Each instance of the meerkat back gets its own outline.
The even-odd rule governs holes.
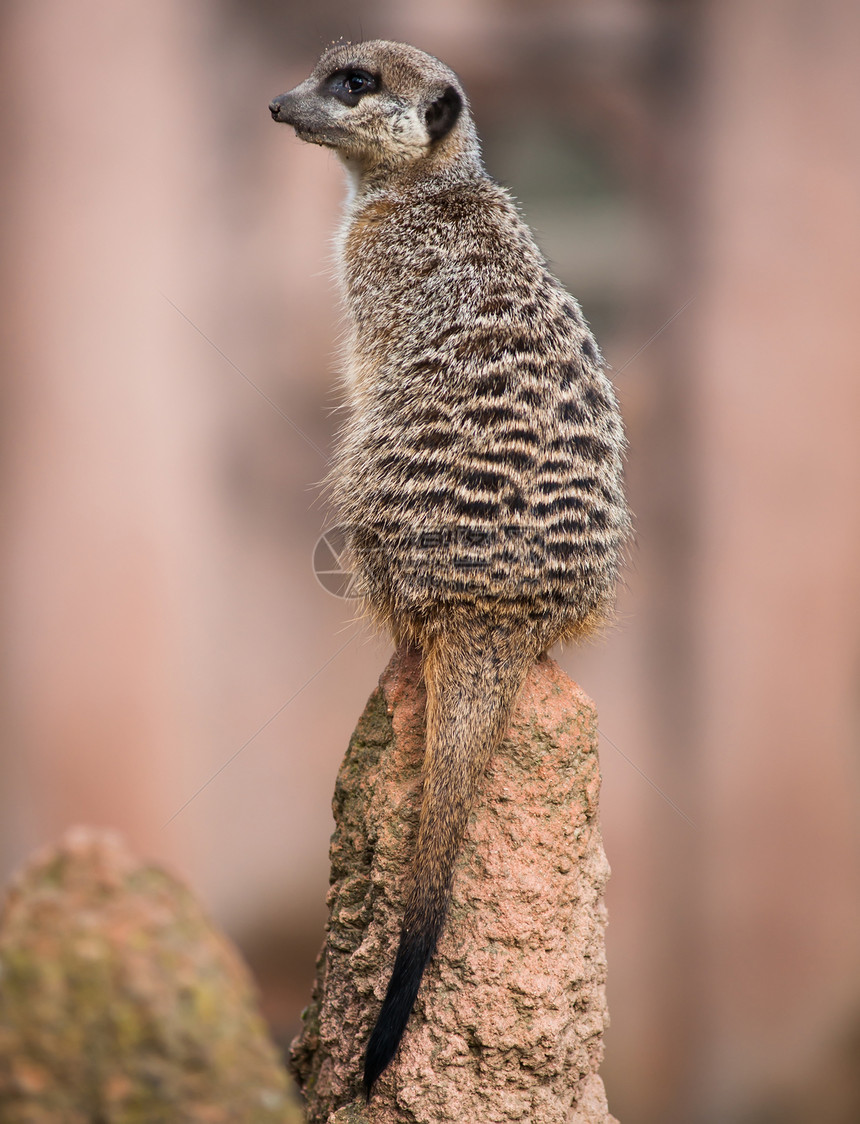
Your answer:
[[[330,484],[346,526],[358,585],[367,610],[400,641],[421,645],[428,698],[424,781],[416,856],[406,884],[403,926],[390,982],[367,1049],[364,1081],[367,1093],[396,1052],[429,959],[442,932],[457,855],[487,761],[504,734],[530,663],[558,640],[584,637],[608,617],[630,524],[622,487],[623,430],[613,390],[579,306],[552,275],[509,194],[486,175],[467,99],[453,70],[409,45],[375,41],[326,50],[309,79],[269,105],[274,119],[293,125],[299,138],[335,149],[349,172],[350,189],[339,239],[339,276],[349,321],[345,377],[349,409]]]

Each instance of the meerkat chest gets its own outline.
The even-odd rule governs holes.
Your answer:
[[[373,382],[381,361],[392,349],[400,330],[401,315],[398,302],[392,293],[390,231],[385,228],[392,211],[392,205],[383,200],[359,209],[350,205],[339,230],[336,244],[340,287],[347,317],[342,358],[346,383],[353,396],[353,406],[358,406],[362,388]]]
[[[387,356],[410,354],[426,344],[427,337],[449,320],[457,308],[456,282],[449,274],[456,251],[456,239],[449,230],[442,232],[432,226],[426,208],[410,206],[386,197],[353,208],[346,218],[340,237],[340,270],[344,300],[350,323],[351,348],[356,355],[369,354],[375,363]]]

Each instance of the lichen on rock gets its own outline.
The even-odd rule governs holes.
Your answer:
[[[58,845],[37,853],[10,889],[0,921],[0,1120],[7,1124],[298,1124],[304,1118],[290,1094],[288,1079],[260,1017],[249,974],[233,947],[215,930],[188,889],[163,870],[134,859],[114,833],[76,828]]]

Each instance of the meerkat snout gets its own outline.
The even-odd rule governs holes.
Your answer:
[[[290,124],[294,124],[294,113],[296,108],[296,99],[294,90],[273,98],[269,105],[269,109],[273,118],[276,122],[280,122]]]

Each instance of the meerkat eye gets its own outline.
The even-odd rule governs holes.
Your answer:
[[[377,91],[379,87],[378,79],[368,72],[359,69],[340,70],[331,75],[326,82],[326,86],[331,94],[348,106],[355,106],[363,95]]]
[[[345,80],[348,90],[354,94],[365,92],[369,92],[375,84],[373,76],[366,72],[360,71],[353,71],[347,73]]]

